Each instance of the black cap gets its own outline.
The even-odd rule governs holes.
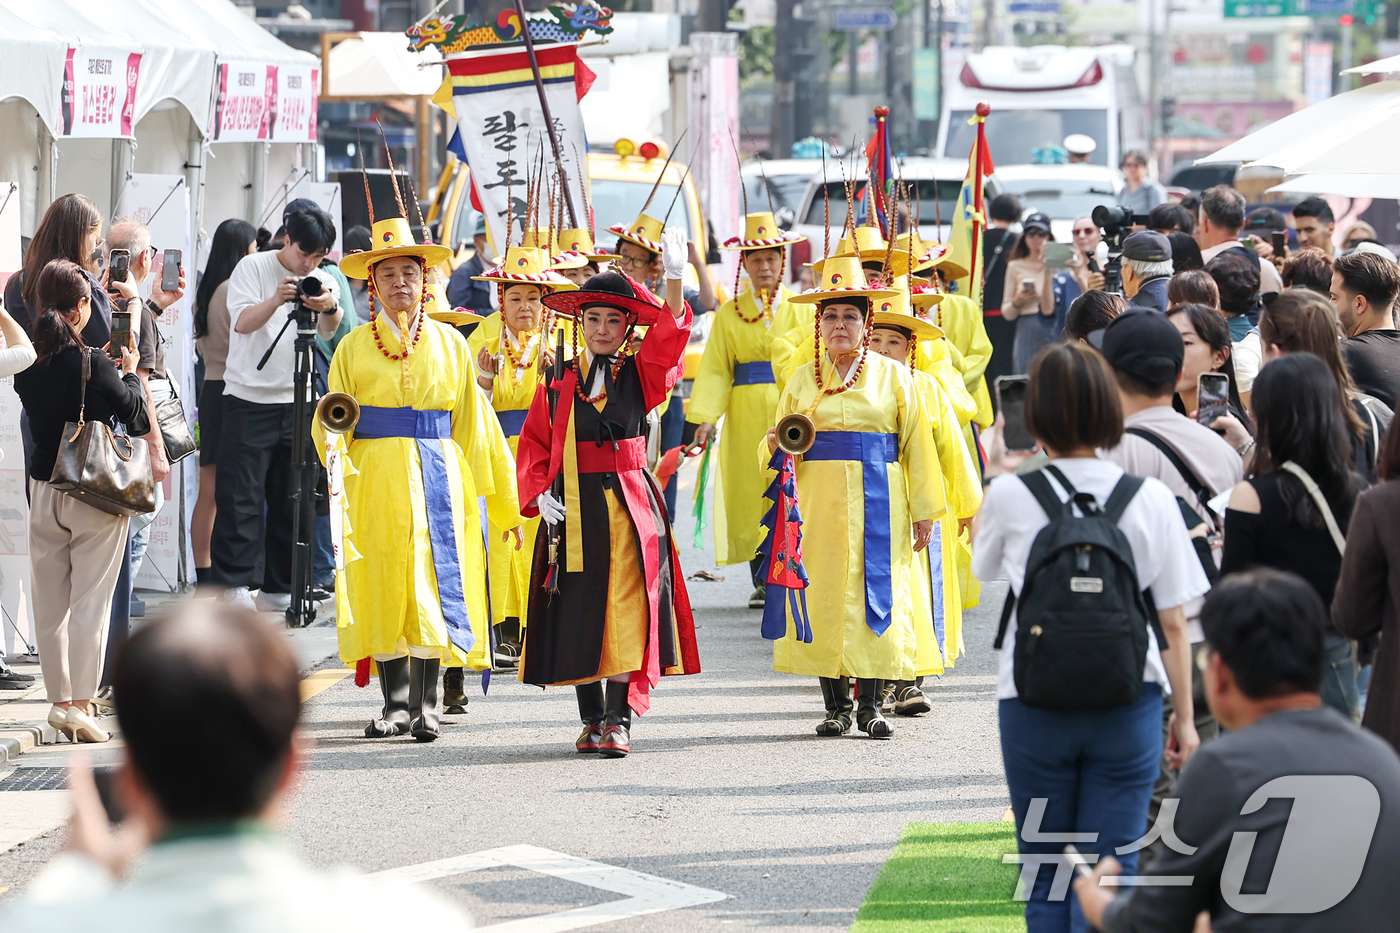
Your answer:
[[[1130,235],[1123,240],[1122,254],[1125,258],[1142,262],[1163,262],[1172,260],[1172,251],[1170,242],[1165,235],[1152,231],[1140,231]]]
[[[1023,221],[1022,225],[1024,231],[1035,229],[1048,233],[1051,231],[1051,221],[1047,214],[1039,212],[1035,212],[1026,217]]]
[[[1247,231],[1256,233],[1261,232],[1266,233],[1283,232],[1287,231],[1287,223],[1282,213],[1274,208],[1263,206],[1255,209],[1248,214],[1244,227]]]
[[[1112,320],[1103,330],[1095,331],[1088,336],[1089,343],[1100,351],[1114,369],[1149,385],[1156,385],[1175,379],[1181,371],[1184,357],[1184,343],[1180,332],[1165,314],[1155,310],[1135,309],[1124,312]]]
[[[283,210],[282,221],[284,226],[288,218],[294,213],[309,211],[322,212],[322,208],[313,200],[308,198],[297,198],[288,202]]]

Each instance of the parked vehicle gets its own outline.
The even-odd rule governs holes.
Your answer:
[[[918,199],[910,206],[918,221],[921,238],[929,242],[944,242],[949,234],[954,207],[967,171],[967,159],[940,159],[925,157],[909,157],[896,164],[895,175],[913,188]],[[794,281],[798,279],[803,264],[822,257],[824,243],[828,240],[833,251],[842,235],[846,219],[846,199],[840,167],[834,159],[828,160],[825,187],[818,159],[818,172],[809,184],[792,231],[806,236],[808,241],[789,247],[788,278]],[[990,198],[1003,191],[1000,181],[994,176],[984,179],[984,196]],[[864,194],[866,176],[862,155],[861,166],[854,174],[858,195]],[[829,196],[829,227],[823,231],[823,218],[827,211],[825,201]],[[849,160],[846,164],[847,178],[852,177]]]
[[[804,196],[813,178],[820,176],[822,161],[818,159],[789,159],[767,160],[749,159],[742,164],[741,177],[747,196],[750,211],[768,210],[770,204],[780,227],[787,229],[795,222]],[[766,191],[764,183],[765,176],[767,180]]]
[[[1018,196],[1026,212],[1042,212],[1050,216],[1053,238],[1059,242],[1070,242],[1073,222],[1078,217],[1090,215],[1095,206],[1116,204],[1123,184],[1117,172],[1105,166],[1089,164],[1063,164],[1059,165],[998,165],[995,175],[1004,191]]]
[[[979,102],[986,101],[992,109],[985,126],[990,150],[996,166],[1051,161],[1069,134],[1085,134],[1098,143],[1090,163],[1116,168],[1127,149],[1146,148],[1147,113],[1133,72],[1134,47],[1120,44],[1091,47],[1036,46],[1026,47],[990,47],[969,56],[957,79],[947,87],[936,152],[944,156],[966,159],[977,131],[967,123]]]

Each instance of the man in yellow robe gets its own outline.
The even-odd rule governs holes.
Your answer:
[[[784,233],[770,211],[747,214],[745,236],[729,238],[721,248],[741,251],[741,266],[748,276],[750,288],[741,292],[736,276],[736,296],[718,308],[692,389],[682,445],[691,449],[716,438],[719,473],[714,488],[713,528],[717,565],[748,562],[755,588],[748,601],[749,608],[763,608],[765,598],[761,559],[756,552],[763,535],[761,521],[768,503],[763,497],[768,477],[752,461],[753,450],[772,425],[779,391],[774,363],[775,338],[798,327],[798,317],[788,300],[792,293],[783,286],[787,245],[806,239]],[[723,438],[717,438],[716,424],[724,418]]]
[[[474,382],[476,375],[467,346],[451,328],[427,317],[424,270],[451,255],[446,247],[417,245],[406,220],[399,218],[373,223],[371,251],[346,255],[340,267],[349,277],[369,279],[373,318],[342,340],[331,362],[329,392],[349,394],[358,403],[359,419],[347,432],[329,436],[320,418],[313,427],[317,446],[331,473],[332,521],[340,526],[337,592],[337,622],[341,659],[367,673],[370,659],[376,661],[384,700],[383,714],[365,728],[367,738],[411,734],[420,741],[431,741],[439,735],[438,679],[441,663],[482,669],[490,666],[491,635],[485,557],[476,500],[484,496],[493,524],[511,530],[518,545],[520,518],[513,480],[514,462],[497,419]]]

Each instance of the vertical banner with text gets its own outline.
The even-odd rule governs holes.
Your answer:
[[[450,100],[441,90],[434,100],[454,109],[466,161],[472,168],[473,186],[487,220],[490,239],[499,255],[507,244],[507,218],[513,216],[516,244],[525,218],[527,176],[543,147],[547,155],[545,190],[552,189],[556,173],[546,124],[527,53],[519,49],[448,55],[449,74],[442,89],[451,88]],[[575,45],[563,44],[536,48],[536,55],[561,155],[565,177],[580,228],[588,227],[582,183],[588,171],[580,171],[578,160],[585,159],[588,148],[578,101],[592,84],[593,74],[577,57]]]
[[[283,65],[274,69],[277,89],[275,114],[272,124],[272,138],[278,142],[308,143],[317,141],[320,70],[317,66]]]
[[[134,112],[142,53],[115,48],[77,47],[68,49],[61,96],[60,135],[67,137],[119,138],[133,136]]]

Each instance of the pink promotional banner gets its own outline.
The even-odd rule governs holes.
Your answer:
[[[90,47],[68,48],[61,99],[61,136],[69,137],[121,138],[133,136],[133,120],[142,53],[112,48]]]
[[[317,142],[317,128],[320,73],[319,67],[313,66],[283,65],[276,69],[277,94],[275,116],[273,123],[272,138],[278,142]]]
[[[214,127],[214,139],[221,142],[248,142],[268,139],[276,108],[278,88],[278,66],[269,64],[237,61],[220,63]]]

